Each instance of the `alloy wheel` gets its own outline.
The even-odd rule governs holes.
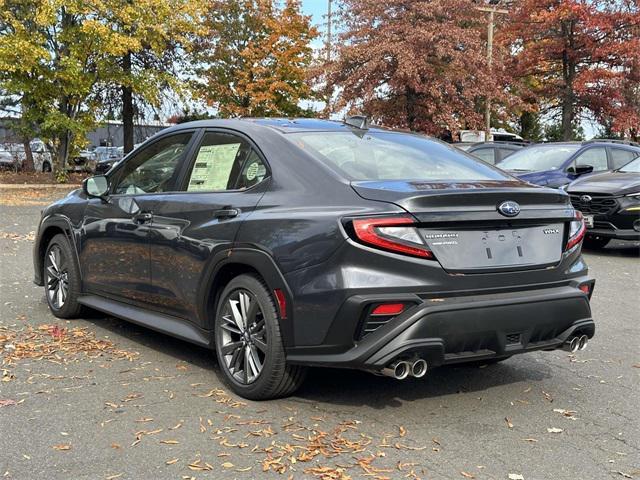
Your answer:
[[[61,249],[58,245],[53,245],[49,251],[46,262],[46,285],[48,298],[52,306],[56,309],[61,309],[64,305],[68,295],[69,287],[69,275],[64,255]]]
[[[255,381],[263,370],[267,352],[267,344],[266,325],[263,312],[255,296],[247,290],[243,289],[234,290],[226,299],[221,314],[220,332],[221,340],[220,349],[227,369],[232,377],[241,384],[247,385]]]

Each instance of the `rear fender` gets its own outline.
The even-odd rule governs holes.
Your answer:
[[[285,347],[292,345],[294,337],[292,293],[283,275],[271,256],[260,250],[250,248],[225,249],[214,255],[204,273],[203,280],[200,284],[198,295],[200,300],[197,311],[202,323],[206,329],[213,331],[214,315],[212,311],[213,302],[211,296],[212,294],[216,296],[222,291],[222,286],[214,291],[214,287],[223,268],[231,264],[248,267],[258,273],[262,278],[272,296],[275,289],[280,289],[284,292],[286,300],[286,319],[280,319],[280,329]]]

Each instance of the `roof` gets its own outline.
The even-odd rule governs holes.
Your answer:
[[[170,128],[176,130],[195,127],[198,128],[217,127],[238,128],[253,126],[262,127],[267,127],[282,133],[291,133],[305,131],[352,131],[356,129],[347,125],[340,121],[309,118],[235,118],[231,119],[208,119],[182,123]],[[372,132],[378,131],[391,132],[396,131],[380,127],[370,126],[368,130]]]
[[[340,121],[311,118],[247,118],[242,119],[259,125],[271,127],[284,133],[289,133],[303,131],[350,131],[355,128],[351,127]],[[390,130],[374,126],[370,126],[368,130],[377,131],[388,131]]]

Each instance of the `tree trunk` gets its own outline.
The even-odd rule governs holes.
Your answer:
[[[67,131],[58,137],[58,147],[56,153],[55,163],[54,170],[54,174],[57,175],[61,172],[66,172],[67,159],[68,157],[70,142],[70,133],[71,132]]]
[[[406,108],[407,124],[409,129],[413,131],[417,118],[416,110],[417,96],[416,91],[409,86],[405,87],[406,103]]]
[[[134,144],[134,123],[133,118],[134,114],[133,103],[133,94],[131,86],[122,86],[122,100],[123,104],[122,109],[123,133],[123,145],[124,153],[126,154],[133,150]],[[131,52],[128,52],[123,58],[123,69],[126,76],[129,76],[131,69]]]
[[[33,172],[35,169],[33,155],[30,145],[30,140],[27,138],[23,138],[23,144],[25,153],[25,157],[24,161],[22,165],[22,169],[27,172]]]
[[[562,103],[562,117],[561,122],[562,140],[573,140],[573,126],[575,113],[573,83],[575,75],[575,62],[571,59],[570,52],[574,49],[573,26],[573,20],[562,21],[562,32],[565,42],[562,59],[564,90],[561,101]]]

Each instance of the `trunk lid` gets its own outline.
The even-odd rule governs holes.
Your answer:
[[[576,216],[565,192],[530,185],[515,180],[508,181],[456,182],[447,183],[439,182],[369,181],[352,183],[352,188],[364,199],[393,203],[414,216],[418,222],[417,226],[423,238],[445,270],[454,273],[466,273],[544,268],[558,264],[567,241],[568,223]],[[507,216],[499,211],[499,206],[505,202],[516,202],[521,210],[516,215]]]

